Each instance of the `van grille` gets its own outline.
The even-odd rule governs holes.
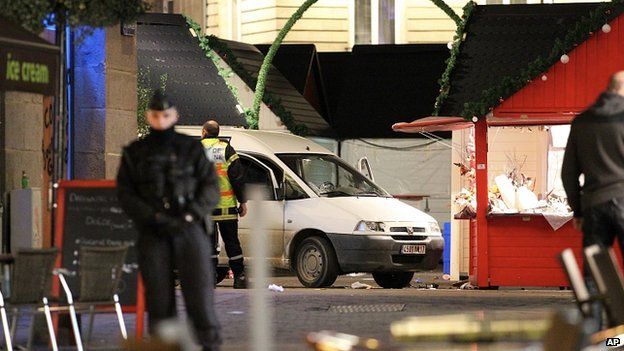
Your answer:
[[[426,240],[427,238],[427,236],[415,235],[392,235],[391,237],[396,240],[407,241],[419,241]]]
[[[396,232],[409,233],[408,228],[408,227],[390,227],[390,232]],[[409,227],[414,233],[422,233],[426,232],[426,229],[423,227]]]

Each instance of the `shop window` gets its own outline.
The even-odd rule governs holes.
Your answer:
[[[392,44],[396,42],[395,17],[395,0],[354,0],[354,44]]]
[[[371,0],[355,0],[355,37],[354,44],[368,44],[372,43],[372,37],[371,4]]]

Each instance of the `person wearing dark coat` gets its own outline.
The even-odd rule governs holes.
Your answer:
[[[596,244],[604,248],[611,247],[617,239],[621,250],[624,250],[624,70],[612,76],[607,90],[599,96],[596,102],[573,120],[565,152],[561,176],[563,185],[568,197],[568,202],[574,213],[573,224],[576,229],[583,232],[583,248]],[[594,316],[600,321],[600,308],[594,308]],[[589,288],[595,290],[595,283],[587,278]],[[586,277],[589,270],[585,267]],[[584,181],[579,180],[582,174]]]
[[[214,309],[214,269],[211,262],[212,244],[205,228],[210,227],[206,222],[220,198],[219,185],[214,166],[207,158],[200,142],[192,137],[176,133],[174,127],[178,119],[177,111],[171,101],[158,90],[150,102],[146,117],[151,131],[144,137],[133,142],[124,148],[117,179],[118,198],[123,209],[134,222],[138,230],[137,250],[139,266],[144,283],[150,330],[153,334],[158,323],[176,317],[175,275],[173,271],[177,269],[187,310],[198,340],[204,350],[219,350],[220,341],[220,328]]]

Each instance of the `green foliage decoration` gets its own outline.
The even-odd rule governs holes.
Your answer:
[[[474,117],[478,118],[487,114],[507,98],[525,86],[534,79],[546,71],[559,60],[561,56],[568,53],[581,43],[585,41],[605,24],[622,13],[624,0],[613,0],[601,4],[587,15],[583,17],[573,26],[567,32],[563,39],[557,38],[549,54],[537,57],[521,73],[514,77],[508,76],[503,77],[498,84],[482,91],[480,100],[465,102],[461,114],[465,119],[470,120]],[[450,76],[455,66],[459,48],[447,62],[447,67],[440,81],[441,89],[435,106],[434,115],[438,115],[440,109],[450,90]]]
[[[148,110],[148,106],[154,92],[153,86],[154,85],[151,80],[149,67],[147,68],[142,68],[138,70],[137,79],[137,131],[138,137],[142,137],[148,134],[149,130],[149,126],[146,119],[146,111]],[[159,77],[159,88],[165,93],[168,75],[164,74]]]
[[[83,26],[92,27],[102,27],[111,26],[123,22],[132,22],[149,9],[149,4],[144,0],[23,0],[1,0],[0,5],[0,13],[4,17],[11,20],[29,30],[35,33],[39,33],[48,25],[67,25],[71,27]]]
[[[464,40],[466,25],[468,23],[471,14],[477,4],[473,1],[469,1],[463,8],[463,14],[460,21],[457,25],[456,32],[453,38],[452,45],[449,58],[446,61],[446,67],[441,77],[438,82],[440,86],[440,92],[435,103],[432,115],[437,116],[444,102],[448,96],[450,89],[450,77],[455,68],[461,45]]]

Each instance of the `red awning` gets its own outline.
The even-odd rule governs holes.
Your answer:
[[[394,124],[392,128],[395,132],[416,133],[424,132],[447,131],[459,130],[472,127],[473,123],[465,120],[464,118],[458,117],[428,117],[420,119],[411,122],[403,122]]]
[[[473,127],[474,123],[467,121],[460,117],[427,117],[410,122],[405,122],[397,123],[392,126],[393,131],[397,132],[412,133],[447,131],[453,131]],[[562,115],[545,114],[544,116],[532,115],[529,117],[522,116],[488,117],[487,122],[488,126],[527,126],[550,125],[559,125],[570,124],[577,114],[572,113],[560,114]]]

